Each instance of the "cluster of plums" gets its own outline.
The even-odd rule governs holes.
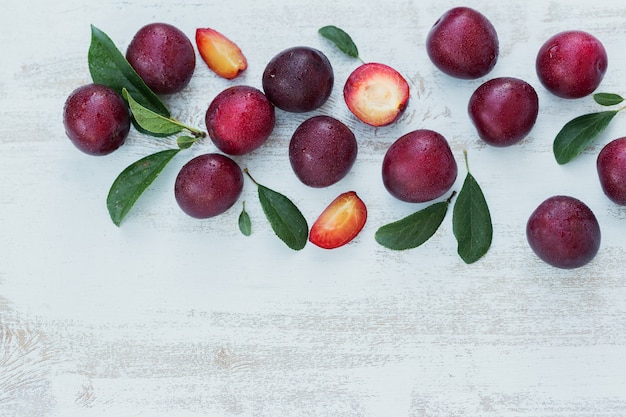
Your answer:
[[[334,80],[332,65],[322,52],[313,48],[298,46],[279,52],[267,65],[262,76],[262,90],[244,85],[232,86],[217,94],[207,109],[205,120],[209,137],[222,153],[210,153],[196,157],[183,166],[175,181],[175,197],[182,210],[193,217],[204,218],[215,216],[229,209],[239,198],[243,185],[243,171],[230,156],[246,154],[260,148],[272,134],[276,120],[275,107],[287,112],[304,113],[317,109],[325,103],[333,90]],[[457,178],[457,165],[447,141],[439,132],[421,129],[404,134],[388,148],[382,163],[382,181],[390,194],[403,201],[418,203],[434,200],[449,191]],[[464,79],[475,79],[486,76],[497,63],[500,44],[495,28],[483,14],[468,7],[456,7],[443,14],[431,28],[426,39],[426,50],[433,64],[449,76]],[[544,201],[531,216],[527,225],[527,239],[534,252],[549,264],[563,268],[581,267],[594,257],[600,245],[600,231],[596,218],[587,206],[573,197],[557,196]],[[344,123],[330,116],[316,115],[305,120],[293,133],[288,150],[290,163],[297,178],[309,187],[326,187],[339,181],[348,174],[357,156],[357,141],[354,134]],[[529,83],[513,77],[490,79],[475,90],[468,103],[468,114],[480,138],[492,146],[510,146],[519,142],[533,129],[538,113],[538,95]],[[566,31],[553,36],[539,50],[536,62],[538,78],[547,90],[562,98],[579,98],[590,94],[598,87],[607,69],[607,56],[602,44],[590,34],[579,31]],[[130,116],[125,101],[114,91],[101,85],[89,84],[75,90],[67,99],[64,110],[64,124],[68,136],[79,149],[94,156],[108,154],[123,144],[130,130]],[[154,23],[141,28],[128,46],[126,58],[146,84],[157,94],[173,94],[186,87],[194,71],[195,53],[192,43],[179,29],[165,23]],[[363,63],[350,74],[342,90],[347,107],[362,122],[376,127],[389,125],[398,119],[408,104],[409,84],[395,69],[380,63]],[[603,189],[613,201],[626,205],[626,142],[625,138],[607,146],[598,159],[598,170]],[[211,51],[200,49],[204,61]]]

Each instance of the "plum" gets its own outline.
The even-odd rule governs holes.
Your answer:
[[[217,95],[210,104],[205,115],[205,121],[209,136],[213,142],[222,152],[232,155],[241,155],[249,153],[263,145],[272,133],[275,125],[275,114],[274,107],[262,91],[250,86],[239,85],[227,88]]]
[[[351,130],[339,120],[329,116],[319,115],[305,120],[294,132],[289,145],[289,158],[293,171],[301,182],[308,186],[318,188],[330,186],[346,176],[356,160],[358,147],[355,136]]]
[[[67,136],[78,149],[90,155],[107,155],[114,151],[124,144],[129,132],[131,122],[129,110],[121,96],[110,88],[103,85],[91,83],[77,88],[66,99],[63,112],[63,122]]]
[[[597,170],[601,186],[604,193],[610,200],[619,205],[626,205],[626,137],[621,137],[610,142],[603,147],[597,158]]]
[[[350,75],[345,83],[343,92],[345,101],[349,109],[359,120],[376,127],[388,125],[395,121],[404,111],[407,105],[410,91],[408,83],[400,73],[391,67],[380,63],[365,63],[355,69]]]
[[[429,201],[441,196],[451,188],[457,177],[458,169],[447,140],[440,133],[427,129],[420,129],[408,133],[402,136],[391,145],[384,156],[382,167],[382,175],[384,186],[391,195],[403,201],[417,203]]]
[[[233,206],[243,191],[243,172],[237,163],[227,156],[217,153],[207,153],[193,158],[182,167],[177,176],[174,189],[175,198],[180,208],[191,217],[203,219],[213,217],[223,213]]]
[[[320,51],[310,47],[299,46],[287,49],[274,56],[267,65],[262,75],[262,87],[269,100],[277,107],[287,112],[302,113],[312,111],[322,106],[327,100],[331,94],[334,82],[334,75],[330,60]]]
[[[576,30],[569,30],[558,33],[547,40],[539,49],[536,59],[536,70],[539,80],[546,89],[558,97],[569,99],[581,98],[590,94],[599,86],[607,70],[608,64],[607,53],[602,43],[595,37],[587,32]]]
[[[440,17],[431,28],[427,36],[426,43],[427,54],[435,66],[443,72],[453,77],[463,79],[477,79],[489,73],[496,64],[499,53],[499,42],[496,30],[490,21],[478,11],[468,7],[456,7],[449,10]]]
[[[477,88],[470,98],[468,106],[468,113],[480,137],[488,144],[501,147],[515,144],[522,140],[532,130],[538,115],[538,97],[534,88],[525,81],[510,77],[499,77],[486,82]]]
[[[189,38],[179,29],[169,24],[156,22],[144,26],[135,34],[126,51],[126,59],[146,84],[150,88],[157,94],[171,94],[179,92],[187,86],[195,70],[196,58],[194,47]]]
[[[601,241],[601,233],[598,221],[590,208],[580,200],[569,196],[558,195],[549,198],[542,202],[533,212],[529,218],[526,228],[526,234],[529,245],[536,255],[545,262],[555,267],[565,269],[578,268],[590,262],[598,252]]]

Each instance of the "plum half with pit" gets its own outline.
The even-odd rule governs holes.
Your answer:
[[[211,102],[205,115],[205,121],[209,136],[218,149],[230,155],[242,155],[252,152],[264,144],[271,134],[275,126],[275,114],[274,107],[262,91],[250,86],[240,85],[227,88],[218,94]]]
[[[581,267],[590,262],[598,252],[601,241],[601,233],[598,221],[591,209],[583,202],[571,196],[558,195],[549,198],[542,202],[533,212],[529,218],[526,228],[526,234],[529,245],[536,255],[542,260],[552,266],[563,269],[569,269]]]
[[[578,30],[568,30],[556,34],[548,39],[539,49],[536,59],[536,70],[539,80],[546,89],[558,97],[569,99],[574,99],[587,96],[597,89],[607,71],[608,63],[607,53],[602,43],[594,36],[589,33]]]
[[[402,136],[391,145],[385,154],[382,165],[382,178],[385,187],[391,195],[403,201],[415,203],[426,202],[440,197],[450,189],[456,180],[458,168],[447,140],[440,133],[426,129],[420,129],[408,133]]]
[[[489,80],[477,88],[470,98],[468,106],[468,113],[480,137],[488,144],[499,147],[510,146],[520,141],[529,134],[535,124],[538,114],[539,105],[538,96],[534,88],[528,83],[520,79],[509,77],[500,77]]]
[[[301,182],[308,186],[317,188],[326,187],[336,183],[345,177],[349,172],[357,157],[358,145],[354,134],[345,124],[333,117],[324,115],[318,115],[305,120],[293,133],[289,146],[289,158],[293,171]]]
[[[223,213],[233,206],[243,191],[243,172],[237,163],[227,156],[217,153],[207,153],[193,158],[182,167],[177,176],[174,189],[175,198],[180,208],[187,214],[192,217],[201,219],[213,217]]]
[[[73,144],[84,153],[98,156],[110,154],[124,144],[129,133],[131,121],[128,108],[120,95],[109,87],[99,84],[91,83],[77,88],[67,97],[63,111],[63,121],[66,134]]]
[[[159,94],[171,94],[179,92],[188,85],[195,70],[196,59],[195,50],[189,38],[179,29],[172,25],[165,23],[157,22],[145,25],[136,33],[128,46],[126,53],[126,59],[150,89]]]
[[[426,41],[426,48],[428,56],[436,67],[443,72],[453,77],[463,79],[477,79],[489,73],[496,64],[499,54],[499,42],[496,30],[488,18],[478,11],[468,7],[456,7],[447,11],[437,20],[428,33]]]
[[[262,75],[262,87],[266,95],[275,106],[287,112],[302,113],[312,111],[322,106],[330,96],[334,82],[334,74],[332,66],[327,57],[320,51],[310,47],[298,46],[284,50],[273,57],[267,65]]]
[[[626,137],[621,137],[610,142],[604,146],[598,155],[596,164],[599,178],[602,189],[605,194],[610,200],[619,205],[626,206]]]

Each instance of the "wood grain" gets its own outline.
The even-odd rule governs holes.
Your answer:
[[[568,101],[550,96],[537,82],[533,59],[542,42],[557,31],[574,28],[591,31],[602,40],[609,54],[609,69],[600,89],[625,95],[626,61],[624,50],[626,5],[620,1],[468,1],[488,16],[499,32],[501,55],[491,76],[517,76],[535,85],[540,99],[540,115],[533,131],[519,146],[497,150],[481,143],[466,116],[467,98],[485,80],[457,81],[437,72],[427,58],[423,44],[429,28],[454,2],[283,1],[175,2],[21,2],[9,0],[0,16],[2,61],[0,76],[0,417],[120,416],[181,417],[218,416],[400,416],[623,417],[626,412],[626,284],[624,271],[626,211],[607,200],[598,186],[594,160],[604,142],[626,134],[626,118],[617,116],[598,142],[571,164],[558,167],[550,151],[554,134],[571,118],[598,108],[590,98]],[[217,93],[236,82],[259,87],[264,64],[282,49],[296,45],[312,45],[327,54],[334,67],[336,85],[329,101],[314,114],[329,114],[347,123],[359,140],[359,157],[348,177],[328,189],[309,189],[292,176],[286,150],[292,131],[311,114],[277,113],[277,129],[263,149],[235,159],[261,182],[291,197],[311,222],[338,193],[355,189],[368,205],[368,224],[352,244],[331,252],[311,246],[294,253],[275,238],[257,203],[255,188],[247,182],[242,196],[253,222],[253,236],[244,238],[235,227],[240,205],[216,219],[200,221],[184,216],[174,202],[172,187],[178,169],[192,156],[216,150],[208,139],[177,157],[142,197],[119,229],[111,223],[104,204],[109,186],[121,170],[136,159],[174,144],[172,139],[155,140],[133,131],[123,149],[103,159],[80,154],[66,139],[61,121],[62,105],[71,90],[90,81],[87,63],[90,23],[100,27],[123,50],[140,26],[151,21],[169,21],[192,37],[196,27],[214,27],[238,42],[251,66],[235,81],[220,80],[199,61],[191,84],[183,92],[165,99],[172,113],[185,123],[203,128],[205,108]],[[460,166],[457,191],[464,177],[463,150],[468,150],[472,172],[481,185],[492,210],[495,234],[491,251],[475,265],[465,265],[458,256],[449,215],[431,241],[418,249],[394,253],[377,245],[372,236],[378,227],[423,207],[396,201],[387,194],[380,179],[380,164],[386,148],[402,133],[426,127],[446,135]],[[595,261],[578,270],[559,271],[540,262],[527,246],[523,229],[529,214],[544,198],[557,193],[575,195],[589,204],[601,223],[603,242]],[[364,60],[384,62],[403,72],[412,87],[409,107],[397,124],[376,130],[357,121],[344,105],[340,87],[358,62],[343,55],[317,34],[318,28],[331,23],[352,34]]]

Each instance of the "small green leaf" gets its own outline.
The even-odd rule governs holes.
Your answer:
[[[454,206],[453,213],[453,232],[456,238],[458,245],[457,251],[460,257],[468,264],[474,263],[487,253],[491,245],[493,233],[493,228],[489,208],[483,193],[478,183],[470,172],[468,166],[468,171],[463,185]],[[467,154],[465,153],[466,163],[467,161]]]
[[[241,232],[244,236],[250,236],[252,231],[251,230],[251,220],[245,208],[245,202],[244,200],[242,210],[238,218],[238,225]]]
[[[285,196],[262,185],[258,184],[258,195],[262,208],[276,235],[290,248],[294,250],[300,250],[304,248],[308,239],[308,225],[305,218],[295,204]]]
[[[170,114],[167,108],[160,99],[145,83],[128,62],[109,37],[104,32],[92,25],[91,26],[91,42],[88,53],[88,63],[89,69],[93,82],[105,85],[122,94],[122,88],[126,88],[135,99],[143,106],[165,117],[169,117]]]
[[[557,162],[562,165],[569,162],[585,150],[608,125],[619,110],[614,110],[588,114],[577,117],[566,124],[557,135],[553,143],[553,152]]]
[[[375,234],[375,240],[381,245],[389,249],[398,250],[403,250],[415,248],[421,245],[431,238],[439,228],[445,217],[451,200],[454,195],[454,192],[448,200],[435,203],[430,205],[425,208],[407,216],[399,220],[380,227]]]
[[[120,173],[110,188],[107,199],[107,207],[111,218],[114,224],[119,226],[124,218],[147,187],[155,180],[166,165],[181,149],[169,149],[149,155],[133,163]]]
[[[599,104],[603,106],[611,106],[619,104],[623,102],[624,98],[617,94],[607,93],[597,93],[593,95],[594,100]]]
[[[335,26],[330,25],[322,27],[318,30],[319,34],[325,38],[333,42],[337,47],[339,49],[347,55],[355,58],[359,58],[359,53],[357,47],[350,36],[343,30]]]
[[[180,149],[187,149],[193,145],[198,139],[193,137],[187,136],[181,136],[177,138],[177,144]]]
[[[127,89],[123,86],[122,90],[122,94],[128,103],[131,111],[136,121],[142,128],[148,132],[160,135],[167,136],[182,132],[183,128],[180,124],[173,120],[165,117],[141,105],[129,94]]]

